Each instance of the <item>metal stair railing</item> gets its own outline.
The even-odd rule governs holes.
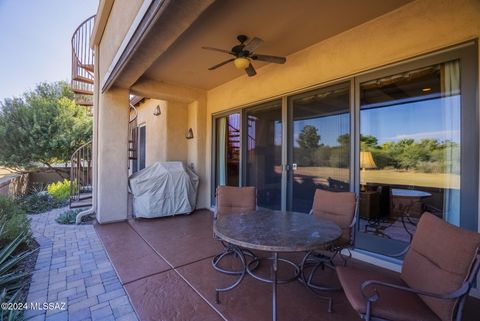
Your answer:
[[[131,160],[136,160],[137,158],[138,133],[138,129],[137,120],[138,112],[136,108],[131,103],[130,106],[130,117],[128,127],[129,138],[128,139],[128,159]],[[130,163],[129,161],[129,165],[130,167]]]
[[[86,99],[85,96],[93,95],[94,89],[94,52],[90,46],[90,38],[93,30],[95,19],[95,14],[81,23],[74,33],[71,40],[72,52],[72,83],[71,81],[72,90],[75,94],[77,104],[87,106],[92,106],[92,100]]]
[[[92,143],[91,141],[79,147],[72,155],[71,158],[70,179],[71,183],[70,200],[70,208],[72,204],[92,197],[93,188],[92,187]],[[91,204],[86,203],[85,206],[90,206]]]

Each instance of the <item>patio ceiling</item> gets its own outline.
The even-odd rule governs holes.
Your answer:
[[[236,35],[241,34],[260,37],[265,41],[257,53],[286,56],[387,13],[411,1],[412,0],[369,0],[359,1],[353,0],[345,1],[327,0],[323,1],[313,0],[285,0],[281,1],[271,0],[254,1],[250,0],[239,1],[223,0],[214,3],[200,15],[192,25],[144,72],[142,77],[158,81],[198,88],[208,90],[228,81],[244,75],[244,71],[235,69],[232,63],[211,72],[207,68],[232,57],[226,54],[201,49],[201,45],[229,49],[237,44]],[[154,26],[150,34],[161,33],[161,29]],[[256,61],[254,64],[257,70],[266,64]]]

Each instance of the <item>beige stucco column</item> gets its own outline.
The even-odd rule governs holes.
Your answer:
[[[187,141],[187,165],[192,165],[195,172],[200,176],[201,188],[199,188],[197,203],[197,208],[208,208],[210,205],[210,178],[207,174],[210,165],[206,165],[206,122],[205,124],[206,116],[206,99],[201,97],[198,99],[188,104],[188,111],[187,128],[192,128],[194,134],[194,138]]]
[[[127,217],[127,204],[128,194],[127,190],[128,174],[128,157],[127,153],[128,139],[129,103],[129,91],[125,89],[112,88],[108,91],[99,95],[98,124],[98,135],[97,139],[98,147],[97,175],[98,179],[97,192],[97,206],[96,211],[97,219],[100,223],[104,223],[125,220]]]

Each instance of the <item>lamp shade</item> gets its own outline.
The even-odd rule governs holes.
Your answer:
[[[368,169],[377,168],[376,164],[375,163],[371,152],[365,151],[367,152],[360,152],[360,168],[363,169]]]
[[[234,64],[237,69],[246,69],[250,64],[250,60],[244,57],[239,57],[234,60]]]

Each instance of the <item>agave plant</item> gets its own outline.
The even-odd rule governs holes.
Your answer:
[[[23,251],[17,254],[15,252],[19,245],[26,241],[28,237],[27,233],[22,233],[0,250],[0,303],[10,303],[19,302],[23,297],[23,288],[25,285],[25,279],[31,273],[19,271],[18,268],[19,263],[27,258],[37,250],[27,251]],[[2,309],[0,312],[0,321],[18,320],[21,316],[21,310],[6,310]],[[0,239],[3,234],[3,225],[0,229]]]

